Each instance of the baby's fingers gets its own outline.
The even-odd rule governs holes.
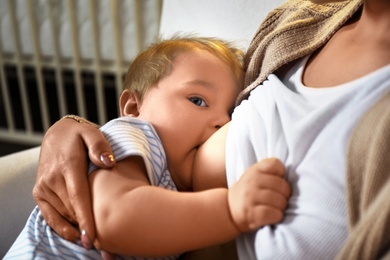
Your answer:
[[[277,224],[278,223],[283,219],[284,215],[284,211],[267,205],[260,204],[252,208],[251,214],[251,218],[248,222],[247,225],[248,231],[252,231],[257,229],[265,225],[273,224]]]
[[[257,192],[256,196],[252,197],[252,201],[251,203],[253,207],[258,207],[256,206],[262,205],[277,209],[278,210],[284,210],[287,208],[288,202],[288,198],[283,194],[270,190],[261,190]]]
[[[253,186],[251,187],[247,187],[249,188],[257,190],[268,190],[280,195],[287,199],[290,197],[291,193],[291,188],[288,182],[284,179],[278,176],[267,174],[256,173],[260,175],[256,176],[250,176],[252,178]]]
[[[244,174],[244,178],[248,178],[254,184],[253,188],[260,189],[269,189],[278,192],[285,197],[289,198],[291,194],[291,189],[289,183],[284,179],[285,171],[284,166],[281,161],[276,158],[266,158],[254,164],[247,170],[246,174]]]
[[[284,177],[285,173],[285,169],[284,166],[280,160],[276,158],[266,158],[252,165],[258,172],[266,173],[281,177]]]
[[[277,192],[270,190],[258,190],[255,196],[247,197],[247,201],[243,203],[243,214],[245,214],[241,216],[241,221],[240,226],[241,230],[250,231],[265,225],[275,224],[281,221],[284,215],[284,211],[287,207],[288,203],[288,199],[284,196]]]

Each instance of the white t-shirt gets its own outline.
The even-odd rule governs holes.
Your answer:
[[[229,186],[235,183],[249,166],[265,157],[278,157],[286,166],[286,177],[292,188],[292,194],[282,224],[266,226],[253,233],[243,235],[236,240],[240,259],[334,259],[347,235],[347,220],[345,178],[345,156],[351,131],[363,114],[386,92],[390,90],[390,66],[384,67],[359,79],[331,88],[308,88],[301,83],[302,73],[308,57],[296,63],[282,81],[275,75],[270,75],[266,81],[251,92],[249,99],[244,101],[234,111],[227,138],[226,157],[227,177]]]

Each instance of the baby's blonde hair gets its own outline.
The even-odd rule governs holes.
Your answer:
[[[234,46],[229,42],[220,39],[208,37],[197,37],[189,35],[184,36],[176,35],[169,39],[157,41],[151,45],[137,56],[130,66],[125,77],[124,88],[137,95],[141,101],[144,95],[149,88],[153,86],[170,73],[172,69],[172,64],[176,56],[181,53],[190,52],[197,50],[205,50],[219,59],[229,66],[236,77],[237,82],[242,88],[244,75],[243,68],[243,62],[244,52]]]

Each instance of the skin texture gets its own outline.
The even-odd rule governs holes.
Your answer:
[[[202,145],[199,149],[194,162],[192,181],[194,191],[199,191],[216,187],[227,187],[226,173],[225,156],[225,145],[226,137],[228,129],[230,123],[227,123],[219,130],[215,133],[204,143]]]

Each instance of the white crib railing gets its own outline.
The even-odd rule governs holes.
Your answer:
[[[19,143],[35,145],[40,143],[47,128],[65,114],[78,114],[100,124],[118,115],[117,100],[122,88],[122,81],[128,65],[137,53],[157,36],[159,27],[162,0],[0,0],[0,139]]]

